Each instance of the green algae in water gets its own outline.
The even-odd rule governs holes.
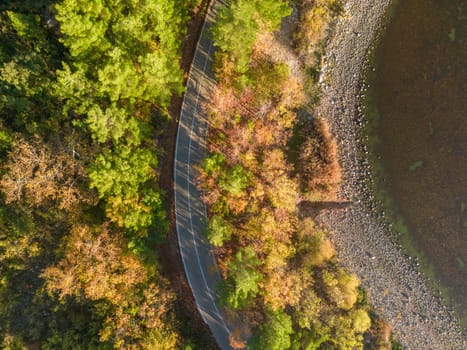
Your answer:
[[[456,257],[457,261],[458,261],[459,267],[461,270],[465,271],[465,264],[463,260],[461,259],[463,258]]]
[[[451,28],[451,32],[450,30],[448,37],[449,35],[449,38],[453,43],[456,39],[456,30],[455,28]]]
[[[413,163],[409,166],[409,171],[412,172],[413,172],[418,169],[422,167],[423,167],[424,162],[421,160],[419,160]]]

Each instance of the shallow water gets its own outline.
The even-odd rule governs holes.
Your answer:
[[[378,48],[375,77],[373,83],[374,103],[379,115],[374,132],[378,141],[373,151],[378,158],[384,174],[379,180],[386,192],[386,201],[392,207],[394,226],[429,267],[429,275],[443,292],[448,293],[466,328],[467,318],[467,151],[467,73],[466,2],[462,0],[401,0],[396,9]]]

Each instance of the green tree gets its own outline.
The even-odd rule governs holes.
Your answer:
[[[88,127],[94,139],[95,139],[100,143],[104,143],[111,139],[115,145],[124,140],[127,144],[136,146],[141,143],[143,123],[134,117],[128,116],[126,110],[117,106],[116,103],[112,103],[111,105],[103,110],[99,105],[95,104],[89,107],[87,114],[88,114],[86,121]]]
[[[232,195],[237,196],[241,195],[246,188],[249,184],[250,180],[249,181],[250,176],[248,172],[240,165],[235,165],[227,170],[224,175],[221,179],[219,184],[220,188]]]
[[[232,224],[225,219],[217,215],[211,217],[209,221],[207,232],[207,236],[211,244],[218,247],[222,246],[224,242],[230,240],[232,234],[233,228]]]
[[[217,153],[213,153],[204,159],[203,164],[203,168],[207,175],[210,176],[216,176],[221,172],[224,167],[225,161],[225,157],[221,154]]]
[[[40,25],[40,20],[39,16],[15,12],[11,11],[7,11],[7,14],[10,20],[13,27],[18,35],[32,42],[36,43],[35,49],[39,51],[44,47],[48,46],[47,40],[44,32]]]
[[[127,99],[135,103],[137,99],[156,103],[161,106],[167,106],[172,93],[181,93],[183,77],[178,65],[183,16],[183,7],[173,0],[149,0],[141,2],[110,0],[95,0],[91,1],[77,0],[66,0],[56,5],[57,16],[62,34],[61,41],[71,52],[73,68],[84,70],[90,79],[94,96],[105,97],[112,101]]]
[[[290,67],[284,63],[272,63],[266,60],[260,60],[254,70],[249,71],[248,78],[249,78],[248,85],[250,87],[255,91],[255,98],[257,103],[262,103],[267,100],[277,98],[282,93],[282,83],[290,76]]]
[[[253,337],[248,341],[248,350],[285,350],[290,348],[291,344],[291,335],[294,334],[291,317],[282,310],[278,310],[276,311],[267,311],[266,315],[267,319],[266,323],[259,326]]]
[[[233,259],[228,265],[229,271],[229,276],[222,286],[221,301],[231,307],[236,309],[244,306],[255,297],[259,290],[258,284],[262,279],[262,275],[257,270],[260,262],[252,248],[248,246],[238,252]]]
[[[56,18],[60,23],[60,30],[63,35],[62,41],[69,49],[72,56],[77,57],[97,56],[98,54],[106,51],[111,45],[107,39],[105,34],[108,29],[112,14],[110,9],[106,6],[105,1],[101,0],[86,1],[80,0],[66,0],[56,5],[56,9],[57,13]]]
[[[215,45],[225,52],[229,54],[236,66],[236,71],[242,74],[246,72],[256,37],[259,32],[270,32],[278,29],[282,19],[291,13],[291,8],[289,8],[287,2],[274,0],[233,0],[230,4],[222,9],[218,19],[212,29],[212,33]]]
[[[161,194],[145,186],[136,193],[138,194],[125,193],[121,195],[110,196],[107,201],[106,211],[108,218],[119,226],[135,231],[140,231],[156,223],[159,224],[157,228],[160,234],[165,234],[167,229],[166,216],[163,207]],[[145,236],[147,232],[141,231]]]
[[[318,350],[322,344],[326,342],[329,338],[329,334],[321,335],[316,334],[316,332],[307,330],[301,330],[295,333],[293,337],[292,343],[291,350]]]
[[[56,65],[57,48],[53,42],[46,40],[47,34],[46,30],[42,25],[39,17],[34,15],[22,14],[11,11],[0,12],[0,33],[2,40],[0,47],[0,117],[7,124],[18,131],[26,131],[32,133],[38,130],[39,123],[47,121],[59,108],[60,103],[53,98],[51,91],[51,87],[53,79],[53,71]]]
[[[150,188],[155,186],[157,159],[155,150],[148,141],[142,146],[142,141],[153,136],[148,123],[153,106],[159,106],[163,111],[167,106],[172,95],[181,93],[183,77],[178,65],[184,16],[186,5],[176,0],[123,1],[117,0],[65,0],[56,5],[57,19],[60,23],[61,41],[70,53],[68,61],[63,63],[62,69],[57,71],[56,96],[66,104],[63,113],[74,117],[75,125],[85,127],[97,142],[108,145],[102,154],[96,156],[89,169],[91,188],[96,188],[101,199],[105,200],[107,216],[119,226],[137,231],[163,219],[160,193]]]
[[[4,129],[0,123],[0,156],[3,156],[6,151],[11,147],[11,142],[12,144],[13,139],[8,131],[9,130]]]
[[[96,188],[99,194],[100,198],[116,195],[127,194],[137,194],[140,186],[153,177],[154,171],[154,167],[157,166],[157,160],[153,152],[148,149],[134,149],[128,146],[120,145],[114,151],[108,150],[96,157],[96,160],[90,168],[89,176],[91,181],[91,188]]]
[[[125,145],[119,145],[113,150],[108,150],[97,156],[89,170],[90,186],[98,191],[99,197],[107,201],[107,213],[109,218],[120,226],[136,231],[147,227],[156,222],[164,223],[166,217],[163,213],[161,195],[150,188],[156,185],[150,181],[155,179],[155,168],[157,164],[157,158],[152,150],[145,148],[136,149]]]

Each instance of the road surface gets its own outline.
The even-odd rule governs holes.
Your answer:
[[[212,60],[214,49],[212,41],[208,37],[208,31],[217,13],[217,8],[223,4],[219,1],[213,0],[207,14],[197,46],[187,82],[187,89],[184,96],[179,122],[174,163],[174,182],[176,225],[179,248],[187,279],[191,288],[199,311],[203,319],[207,324],[221,349],[233,349],[228,341],[232,331],[235,327],[234,321],[228,319],[224,311],[216,302],[217,297],[216,288],[221,279],[214,256],[209,243],[203,234],[207,220],[206,209],[196,185],[197,174],[193,166],[199,164],[204,159],[206,152],[206,139],[208,128],[207,116],[203,109],[203,105],[210,99],[215,83],[212,68]]]

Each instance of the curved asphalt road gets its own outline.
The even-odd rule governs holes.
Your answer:
[[[205,156],[206,139],[208,128],[207,116],[202,107],[206,101],[210,100],[215,83],[212,68],[213,44],[207,34],[216,16],[218,7],[222,6],[221,1],[213,0],[210,5],[197,46],[189,75],[180,115],[176,145],[174,164],[174,183],[176,224],[179,247],[186,275],[194,296],[199,311],[203,319],[208,325],[217,342],[221,349],[233,349],[229,343],[229,337],[237,322],[227,319],[223,309],[216,304],[216,287],[221,279],[214,256],[209,243],[203,234],[207,220],[205,205],[202,201],[200,192],[196,187],[196,173],[192,166],[201,163]]]

